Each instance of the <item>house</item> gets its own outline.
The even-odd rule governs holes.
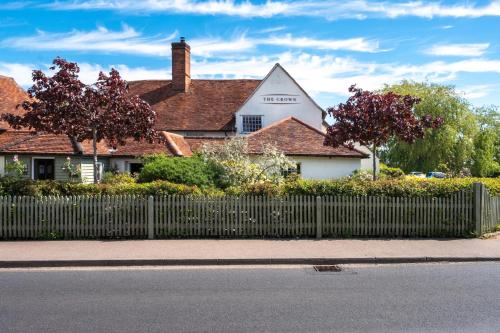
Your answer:
[[[323,145],[326,113],[304,90],[280,64],[276,64],[262,80],[235,79],[221,80],[191,79],[190,47],[182,37],[179,42],[172,43],[172,80],[145,80],[129,82],[130,93],[139,96],[150,104],[157,114],[156,129],[160,131],[165,139],[162,143],[135,142],[129,139],[125,145],[112,147],[104,142],[99,143],[98,152],[100,173],[106,170],[114,170],[124,172],[137,172],[141,167],[141,155],[152,153],[164,153],[170,156],[190,156],[206,143],[221,143],[226,138],[237,136],[247,136],[252,155],[259,156],[265,143],[275,144],[297,163],[296,171],[305,179],[331,179],[350,175],[353,171],[362,168],[362,161],[370,156],[359,149],[343,147],[334,148]],[[79,143],[62,135],[35,134],[25,130],[14,131],[4,123],[0,123],[0,174],[4,172],[4,166],[15,154],[27,164],[26,176],[35,179],[48,179],[65,180],[68,176],[61,168],[69,156],[72,162],[81,168],[83,181],[92,181],[93,173],[90,142]],[[22,112],[14,107],[26,98],[26,93],[10,78],[0,77],[0,112]]]

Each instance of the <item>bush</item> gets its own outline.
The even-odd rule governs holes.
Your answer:
[[[162,180],[146,183],[78,184],[80,183],[48,181],[17,180],[8,177],[0,178],[0,195],[31,196],[62,195],[151,195],[225,195],[264,195],[268,196],[283,195],[308,195],[317,196],[334,195],[364,196],[433,197],[444,197],[460,190],[470,189],[473,182],[481,182],[485,184],[491,195],[500,196],[500,178],[426,179],[415,178],[409,179],[384,179],[376,181],[364,181],[349,179],[325,181],[317,180],[293,180],[278,184],[271,182],[260,182],[243,186],[228,187],[225,192],[211,187],[200,187],[192,185],[177,184]]]
[[[133,176],[126,172],[120,172],[116,173],[107,171],[109,172],[105,172],[101,183],[106,184],[118,184],[116,183],[123,184],[131,184],[136,182],[136,180]]]
[[[409,197],[418,197],[422,196],[437,197],[447,196],[455,192],[466,189],[470,189],[474,182],[483,182],[489,190],[491,195],[500,195],[500,179],[482,178],[442,179],[425,179],[415,178],[413,179],[383,179],[376,181],[338,180],[328,181],[301,180],[291,183],[286,183],[280,191],[282,194],[309,195],[342,195],[365,196],[386,196]]]
[[[139,175],[138,181],[142,183],[159,180],[163,180],[179,184],[194,185],[201,187],[211,187],[215,186],[217,175],[215,168],[198,157],[170,157],[160,154],[147,156],[144,160],[145,164]]]
[[[260,182],[238,186],[233,186],[226,189],[225,193],[229,195],[244,195],[267,196],[273,196],[280,195],[281,191],[281,187],[275,183],[267,181],[269,182]]]
[[[402,169],[389,167],[382,163],[380,163],[380,177],[383,178],[387,178],[391,179],[400,178],[404,176],[405,175]]]
[[[16,181],[6,180],[5,178],[0,180],[0,195],[25,196],[55,196],[62,195],[66,196],[79,195],[171,195],[175,194],[180,195],[222,195],[221,191],[216,189],[206,188],[200,189],[199,187],[173,183],[166,181],[156,181],[148,183],[131,183],[97,184],[86,184],[65,182],[21,180]]]

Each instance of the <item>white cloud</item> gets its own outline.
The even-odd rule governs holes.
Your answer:
[[[87,10],[104,9],[122,11],[160,12],[206,15],[225,15],[245,17],[271,17],[279,15],[292,16],[318,16],[330,19],[338,19],[347,18],[364,19],[368,17],[383,17],[394,18],[406,16],[411,16],[424,18],[445,17],[461,18],[460,17],[474,18],[486,16],[500,16],[500,0],[494,0],[484,5],[466,2],[461,4],[443,4],[438,1],[427,2],[421,1],[409,1],[403,2],[356,0],[343,2],[330,0],[274,1],[269,0],[263,3],[253,3],[249,1],[237,2],[233,0],[209,0],[205,1],[189,0],[93,0],[87,1],[77,0],[57,1],[43,6],[47,8],[59,10]]]
[[[371,90],[381,88],[384,83],[390,84],[398,82],[404,79],[452,84],[461,73],[479,73],[500,74],[500,60],[477,59],[449,62],[440,61],[425,63],[421,65],[414,65],[391,63],[362,62],[349,57],[335,57],[330,55],[320,56],[302,52],[284,52],[278,54],[216,61],[200,60],[193,60],[191,68],[193,78],[262,78],[266,75],[276,62],[281,63],[285,68],[307,91],[313,95],[320,93],[332,93],[340,95],[347,95],[349,85],[358,84],[361,88]],[[81,77],[84,82],[90,83],[95,81],[99,71],[107,72],[114,66],[126,80],[156,79],[170,79],[170,68],[158,68],[132,67],[120,64],[113,66],[104,66],[86,63],[80,63]],[[31,68],[41,68],[46,71],[49,65],[37,66],[15,63],[0,63],[0,75],[6,75],[14,77],[18,83],[25,87],[31,85]],[[490,87],[471,86],[465,88],[467,98],[480,98],[495,91]]]
[[[145,38],[138,32],[129,26],[124,25],[121,31],[111,31],[104,27],[99,27],[95,30],[91,31],[86,31],[74,30],[70,32],[60,33],[51,33],[42,31],[38,31],[36,35],[25,37],[14,37],[3,40],[0,44],[5,47],[9,47],[21,49],[38,50],[75,51],[86,51],[112,53],[122,53],[165,56],[170,55],[170,47],[169,42],[177,36],[177,31],[166,37],[157,36]]]
[[[335,40],[325,40],[313,39],[305,37],[293,37],[290,33],[283,36],[274,36],[261,41],[260,43],[265,44],[307,49],[332,50],[345,50],[363,52],[379,52],[379,42],[375,40],[368,40],[364,38],[355,38]]]
[[[31,85],[32,83],[31,77],[32,69],[35,68],[34,66],[29,64],[13,63],[0,62],[0,75],[14,78],[16,82],[20,85],[25,87]]]
[[[281,31],[286,29],[286,26],[275,26],[277,27],[272,27],[259,30],[258,32],[261,33],[271,33]]]
[[[89,31],[74,30],[69,32],[54,33],[39,31],[34,36],[8,38],[0,42],[0,46],[21,49],[40,50],[99,52],[106,53],[135,54],[153,56],[170,56],[170,42],[178,35],[177,31],[166,37],[156,36],[145,36],[131,27],[124,25],[121,30],[113,31],[103,27],[99,27],[95,30]],[[211,56],[223,54],[237,54],[253,50],[260,45],[272,45],[281,47],[329,50],[345,50],[361,52],[379,52],[379,42],[375,40],[368,40],[361,37],[345,39],[329,39],[325,40],[300,37],[294,37],[290,34],[260,38],[251,38],[241,34],[228,39],[217,37],[199,38],[188,41],[191,46],[191,51],[194,55],[203,56]]]
[[[468,99],[479,99],[483,98],[487,96],[495,89],[494,85],[487,84],[483,84],[481,85],[472,85],[463,87],[459,90],[463,91],[464,97]]]
[[[472,44],[445,44],[435,45],[425,51],[426,54],[440,56],[462,56],[471,57],[482,56],[486,51],[490,45],[489,43],[476,43]]]

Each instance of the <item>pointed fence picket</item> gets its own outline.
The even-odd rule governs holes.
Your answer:
[[[324,196],[320,197],[294,195],[279,197],[249,196],[230,196],[212,197],[175,195],[148,197],[133,195],[100,196],[40,197],[0,197],[0,239],[78,239],[101,238],[162,238],[185,237],[195,238],[218,237],[236,238],[269,237],[430,237],[479,235],[493,230],[500,222],[500,197],[492,197],[481,184],[475,184],[472,190],[462,190],[448,197],[433,198],[425,197]]]

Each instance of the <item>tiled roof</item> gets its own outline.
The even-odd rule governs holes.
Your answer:
[[[0,151],[5,153],[26,154],[75,154],[76,149],[71,140],[66,135],[40,134],[34,134],[27,131],[15,131],[11,130],[0,134]]]
[[[10,154],[35,154],[52,155],[56,154],[73,155],[84,155],[89,156],[93,154],[92,141],[86,140],[80,143],[75,142],[65,135],[44,134],[36,133],[24,130],[9,130],[0,132],[0,152]],[[132,139],[126,140],[126,145],[119,145],[116,150],[110,151],[111,146],[102,141],[97,144],[97,152],[99,156],[128,157],[136,157],[148,154],[157,153],[164,153],[170,156],[191,156],[192,154],[189,144],[180,135],[163,132],[164,141],[151,143],[144,141],[139,142]]]
[[[60,135],[39,133],[35,133],[24,130],[9,130],[0,133],[0,152],[14,154],[37,154],[52,155],[56,154],[73,155],[92,155],[92,142],[87,140],[81,143],[77,143],[65,135]],[[108,147],[104,142],[97,143],[97,151],[100,156],[110,155]]]
[[[190,147],[193,152],[198,152],[204,144],[222,144],[229,138],[223,137],[191,137],[185,136],[184,139]]]
[[[156,128],[160,130],[173,131],[213,131],[232,130],[234,126],[234,114],[252,93],[261,81],[257,80],[192,80],[188,92],[180,92],[172,89],[172,84],[170,80],[160,81],[147,80],[129,82],[130,93],[139,96],[150,104],[158,115]]]
[[[184,140],[182,136],[176,134],[165,132],[161,132],[162,138],[165,140],[151,143],[144,141],[137,142],[131,138],[126,140],[126,145],[118,145],[112,154],[113,157],[126,156],[136,157],[156,153],[163,153],[169,156],[191,156],[192,154],[190,147]]]
[[[367,155],[357,150],[348,148],[343,146],[335,148],[323,145],[325,134],[318,130],[293,117],[289,117],[274,123],[260,130],[248,135],[248,144],[250,153],[254,154],[258,154],[262,153],[264,144],[273,144],[287,155],[294,156],[318,156],[365,158]]]
[[[0,75],[0,115],[6,113],[10,113],[18,115],[22,114],[25,111],[21,108],[16,108],[16,106],[20,104],[29,97],[27,94],[12,78]],[[5,122],[0,120],[0,128],[7,129],[11,127]]]

